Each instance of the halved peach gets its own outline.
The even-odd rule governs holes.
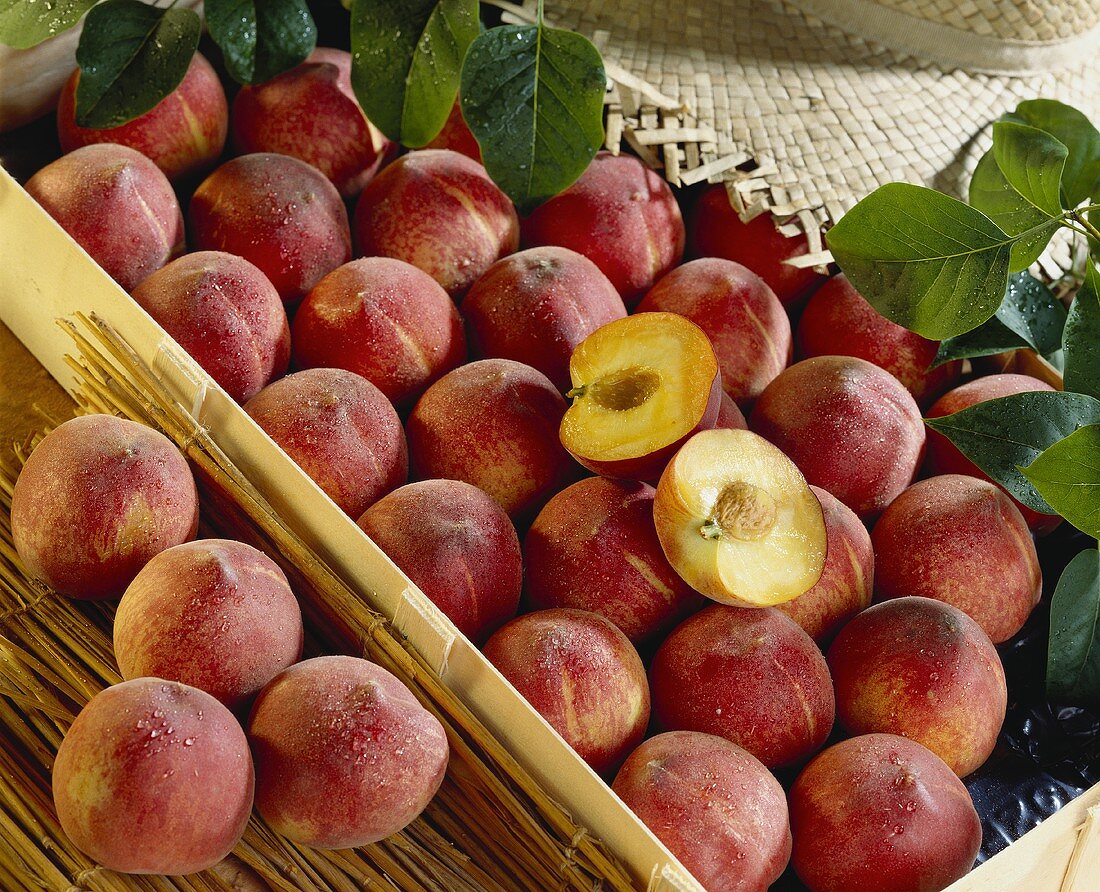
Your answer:
[[[659,482],[654,503],[654,520],[661,545],[671,565],[692,588],[720,603],[750,607],[770,606],[794,599],[815,585],[823,572],[828,540],[822,509],[798,468],[775,445],[746,430],[716,429],[695,434],[671,459]]]
[[[637,314],[602,325],[577,346],[571,357],[569,370],[573,387],[566,395],[573,400],[560,425],[561,444],[586,468],[604,476],[641,480],[655,480],[676,450],[694,433],[715,428],[721,403],[722,388],[717,358],[705,332],[687,319],[673,313],[656,312]]]

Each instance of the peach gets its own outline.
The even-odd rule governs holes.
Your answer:
[[[264,274],[247,260],[227,253],[200,251],[178,258],[145,279],[131,295],[237,402],[246,402],[270,382],[286,373],[290,356],[290,335],[286,313],[278,294]]]
[[[452,621],[470,640],[480,643],[505,622],[514,617],[518,609],[523,573],[519,540],[510,519],[497,502],[475,486],[457,480],[426,480],[401,487],[372,505],[358,520],[359,526]]]
[[[177,182],[212,168],[222,154],[228,130],[228,109],[225,93],[214,69],[202,54],[195,53],[181,83],[149,111],[121,126],[99,129],[79,127],[75,120],[75,98],[81,70],[75,70],[62,90],[57,109],[57,126],[62,152],[69,152],[83,146],[100,143],[112,143],[127,146],[140,152],[160,168],[170,181]]]
[[[1038,378],[1020,374],[994,374],[972,380],[950,391],[933,404],[926,414],[928,418],[937,418],[955,413],[985,401],[1028,392],[1049,392],[1055,389]],[[925,465],[926,472],[932,474],[961,474],[991,480],[989,476],[961,453],[948,438],[929,428],[927,453]],[[1034,535],[1045,536],[1061,525],[1061,516],[1040,513],[1013,499]]]
[[[568,367],[573,388],[565,395],[574,401],[561,421],[560,441],[576,460],[597,474],[630,479],[655,480],[680,446],[696,432],[715,428],[722,393],[717,358],[705,333],[691,321],[672,313],[647,313],[630,316],[604,325],[588,337],[574,350]]]
[[[765,892],[782,874],[790,857],[792,843],[785,794],[777,779],[752,755],[721,737],[686,731],[662,733],[645,741],[629,756],[613,782],[612,789],[709,892]]]
[[[576,468],[557,439],[557,429],[565,410],[565,400],[545,375],[530,367],[504,358],[472,362],[445,375],[425,392],[410,414],[407,427],[412,465],[415,477],[455,479],[477,486],[498,501],[513,520],[531,518],[553,494],[576,478]]]
[[[684,621],[659,647],[650,669],[654,715],[661,729],[698,731],[723,737],[748,751],[770,768],[800,762],[822,746],[833,727],[834,695],[826,660],[810,637],[795,622],[773,608],[751,609],[714,605]]]
[[[263,689],[252,708],[247,727],[256,767],[256,808],[270,827],[296,844],[317,848],[338,849],[365,846],[398,832],[419,816],[433,798],[445,775],[450,751],[443,726],[394,675],[372,662],[351,656],[323,656],[304,661],[283,671]]]
[[[872,734],[845,740],[824,751],[805,768],[791,788],[789,797],[794,870],[812,892],[938,892],[969,872],[981,846],[981,823],[963,782],[936,755],[912,740],[889,734]]]
[[[163,435],[138,423],[106,415],[90,415],[74,418],[57,427],[39,443],[26,462],[16,482],[11,500],[11,525],[14,545],[26,570],[62,594],[81,599],[116,598],[152,557],[165,549],[193,539],[198,529],[198,499],[194,478],[182,453]]]
[[[186,875],[212,867],[234,848],[244,832],[253,805],[254,773],[247,741],[238,721],[218,700],[201,690],[156,678],[139,678],[110,687],[96,694],[75,718],[58,750],[52,773],[53,795],[59,822],[72,843],[104,869],[137,874]]]
[[[993,750],[1006,713],[1007,691],[1004,672],[997,650],[981,627],[962,611],[943,602],[921,597],[905,597],[874,605],[845,625],[826,656],[834,680],[839,722],[855,735],[882,731],[915,740],[936,754],[961,778],[984,764]]]
[[[678,267],[657,282],[638,306],[638,312],[660,311],[680,314],[694,322],[709,336],[720,365],[724,391],[741,407],[752,405],[768,384],[789,364],[792,353],[791,326],[783,306],[760,277],[739,263],[715,258],[693,260]]]
[[[292,374],[268,386],[245,404],[244,409],[331,499],[350,516],[357,519],[372,503],[408,480],[407,446],[397,413],[379,390],[360,375],[337,369],[312,369]]]
[[[465,121],[461,109],[461,101],[458,97],[442,129],[425,147],[431,149],[447,149],[456,151],[472,159],[480,164],[482,161],[480,147]]]
[[[346,209],[336,189],[319,170],[295,158],[273,153],[256,153],[235,158],[222,165],[201,183],[191,199],[188,216],[196,249],[224,251],[241,257],[256,265],[270,280],[286,304],[293,304],[335,268],[351,259],[351,239]]]
[[[704,600],[679,577],[662,552],[653,521],[654,488],[644,483],[592,477],[573,484],[551,498],[530,527],[524,541],[527,598],[534,608],[576,608],[600,614],[613,622],[637,646],[666,634],[671,628],[703,605]]]
[[[730,202],[725,186],[717,184],[711,186],[700,196],[691,215],[689,234],[691,255],[697,257],[716,257],[741,263],[757,274],[765,281],[785,307],[793,309],[800,306],[807,294],[825,278],[810,268],[793,267],[784,261],[809,253],[808,242],[805,235],[787,236],[779,231],[777,221],[768,213],[762,213],[747,222],[742,221]]]
[[[1036,550],[1025,521],[1009,497],[991,482],[961,475],[941,475],[918,482],[906,490],[886,510],[872,531],[876,570],[875,591],[878,600],[913,595],[937,599],[958,608],[975,620],[995,644],[1002,643],[1020,630],[1041,596],[1042,576]]]
[[[300,659],[303,642],[302,616],[298,603],[278,565],[261,552],[241,542],[217,539],[205,539],[172,547],[153,557],[131,582],[119,604],[113,627],[114,650],[121,675],[126,679],[150,676],[174,680],[205,691],[233,710],[246,705],[276,674]]]
[[[398,406],[411,405],[431,383],[466,360],[466,342],[461,320],[449,296],[433,278],[414,266],[392,258],[374,257],[350,261],[327,275],[310,291],[296,313],[293,328],[294,361],[299,368],[329,367],[346,369],[365,377]]]
[[[749,427],[773,442],[797,464],[809,483],[827,490],[855,512],[865,522],[878,516],[912,481],[923,455],[925,437],[922,416],[910,393],[891,374],[860,358],[828,356],[804,360],[783,371],[765,390],[753,410]]]
[[[154,163],[134,149],[119,145],[101,144],[79,148],[44,167],[27,181],[26,190],[43,208],[120,286],[129,291],[184,249],[184,227],[182,213],[170,183]]]
[[[715,427],[720,429],[747,430],[748,426],[747,420],[741,410],[730,396],[723,391],[721,399],[717,421]]]
[[[485,656],[530,703],[593,770],[604,775],[615,770],[643,738],[650,715],[650,692],[641,658],[624,634],[610,620],[591,612],[569,609],[551,609],[525,614],[506,624],[491,637],[482,650]]]
[[[667,183],[634,156],[599,152],[583,175],[566,190],[538,207],[522,224],[523,243],[527,247],[553,245],[571,249],[586,256],[598,266],[617,289],[628,307],[634,306],[654,283],[680,262],[683,255],[685,236],[683,220],[675,198]]]
[[[522,361],[541,371],[563,392],[570,388],[569,361],[575,347],[603,324],[626,317],[626,309],[617,291],[595,265],[584,256],[563,248],[545,247],[526,250],[498,261],[476,282],[463,300],[462,306],[475,354],[484,357],[497,357]]]
[[[315,167],[328,178],[344,198],[355,197],[377,172],[390,148],[390,142],[368,120],[354,94],[351,83],[351,53],[335,48],[317,48],[303,63],[263,83],[243,86],[234,99],[232,113],[234,142],[242,153],[274,152],[295,157]]]
[[[362,192],[355,209],[356,238],[362,255],[385,256],[405,261],[428,273],[457,300],[494,262],[518,249],[519,223],[512,203],[477,162],[450,150],[424,149],[400,157],[379,174]]]
[[[869,606],[872,600],[874,575],[874,556],[869,533],[854,512],[826,491],[818,487],[810,486],[821,505],[827,537],[827,549],[824,567],[819,581],[805,593],[776,607],[795,621],[819,644],[830,641],[839,629],[854,616]]]
[[[739,606],[762,607],[788,601],[810,590],[820,580],[826,560],[827,532],[821,506],[795,465],[773,445],[750,431],[725,429],[700,432],[690,439],[671,460],[658,484],[652,511],[656,532],[668,561],[691,587],[714,600]]]
[[[842,273],[831,278],[813,294],[802,314],[797,327],[797,346],[801,359],[830,355],[842,355],[862,358],[888,371],[902,383],[920,405],[925,405],[960,379],[962,361],[955,361],[931,368],[938,351],[938,342],[928,340],[881,316],[859,293]]]

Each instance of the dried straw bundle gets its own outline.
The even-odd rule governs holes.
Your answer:
[[[78,398],[82,411],[117,414],[160,429],[188,455],[199,486],[205,533],[241,539],[265,551],[285,570],[302,603],[307,625],[307,650],[361,654],[398,675],[445,726],[451,746],[451,763],[442,789],[425,814],[401,833],[373,846],[339,852],[299,849],[274,834],[255,816],[234,855],[272,889],[500,890],[634,888],[623,866],[551,799],[379,614],[338,578],[278,516],[148,368],[104,321],[82,317],[60,323],[73,338],[80,358],[67,360],[82,381]],[[10,501],[18,466],[0,463],[0,731],[0,889],[221,890],[237,888],[229,871],[218,870],[183,878],[121,876],[98,868],[68,842],[55,818],[49,779],[53,758],[64,732],[83,704],[103,687],[119,680],[111,648],[112,605],[65,600],[25,576],[11,542]],[[34,445],[15,450],[20,464]]]

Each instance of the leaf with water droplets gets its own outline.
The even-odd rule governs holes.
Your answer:
[[[1100,399],[1100,271],[1090,259],[1085,280],[1071,305],[1063,336],[1064,366],[1064,385],[1067,390],[1085,393]]]
[[[182,81],[197,47],[201,29],[200,19],[192,10],[179,8],[160,9],[135,0],[106,0],[89,11],[75,56],[81,71],[76,94],[76,123],[82,127],[107,128],[120,126],[152,109]]]
[[[1100,422],[1079,429],[1047,448],[1026,467],[1021,468],[1022,472],[1048,504],[1073,525],[1090,536],[1100,539]]]
[[[1067,208],[1075,207],[1091,195],[1095,197],[1100,189],[1100,132],[1081,111],[1055,100],[1037,99],[1021,102],[1013,112],[1002,117],[1003,121],[1014,121],[1045,131],[1067,147],[1068,153],[1061,179],[1062,192]]]
[[[206,0],[204,7],[208,28],[213,39],[221,49],[227,70],[233,79],[242,84],[262,83],[295,66],[308,57],[315,47],[317,33],[316,26],[305,0]]]
[[[1062,573],[1051,601],[1046,685],[1047,697],[1054,702],[1078,705],[1100,705],[1100,552],[1092,547],[1077,554]]]
[[[32,2],[25,0],[0,0],[0,43],[17,49],[27,49],[73,27],[90,8],[95,5],[96,0],[52,0]]]

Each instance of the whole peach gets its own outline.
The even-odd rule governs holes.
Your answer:
[[[480,164],[482,159],[479,145],[466,123],[461,110],[461,100],[459,96],[456,100],[442,129],[425,147],[432,149],[450,149],[465,155]]]
[[[736,403],[724,390],[721,399],[718,417],[715,427],[721,429],[748,430],[748,423],[743,413]]]
[[[454,623],[470,640],[480,643],[518,611],[523,572],[519,540],[509,517],[495,500],[475,486],[456,480],[427,480],[403,486],[374,503],[358,520],[359,526]]]
[[[184,249],[184,226],[179,204],[168,180],[155,164],[136,150],[121,145],[97,144],[79,148],[45,166],[27,181],[26,190],[57,222],[120,286],[129,291]]]
[[[448,294],[430,275],[402,261],[380,256],[350,261],[327,275],[309,292],[296,313],[293,328],[293,346],[296,365],[301,368],[341,368],[360,374],[381,390],[397,406],[408,406],[437,378],[461,364],[466,359],[466,343],[461,320]]]
[[[195,538],[198,521],[198,498],[194,478],[182,453],[163,435],[141,424],[107,415],[87,415],[64,422],[42,440],[28,458],[16,482],[11,501],[11,525],[14,545],[26,570],[61,593],[75,598],[92,599],[117,597],[151,558],[165,549]]]
[[[877,599],[890,599],[913,595],[937,599],[958,608],[975,620],[995,643],[1001,643],[1019,631],[1041,597],[1042,575],[1034,543],[1019,510],[1002,490],[988,481],[961,475],[941,475],[918,482],[903,492],[886,510],[872,531],[876,570],[875,589]]]

